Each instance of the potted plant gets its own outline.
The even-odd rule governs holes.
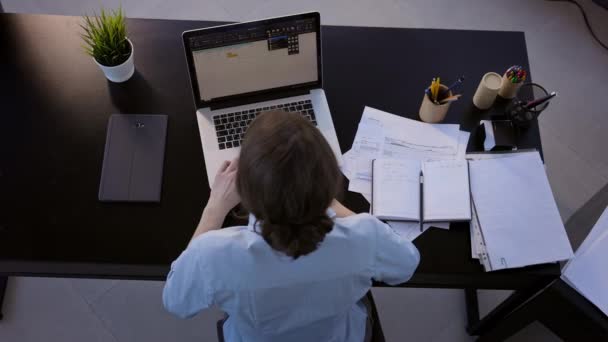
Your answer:
[[[134,49],[132,43],[127,37],[125,18],[122,8],[108,12],[102,8],[100,14],[92,17],[84,16],[84,23],[80,25],[84,31],[81,35],[84,41],[84,46],[86,53],[92,57],[95,62],[101,69],[108,80],[119,83],[124,82],[131,78],[134,72],[134,60],[133,62]]]

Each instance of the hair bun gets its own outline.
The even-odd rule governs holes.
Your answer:
[[[283,252],[287,255],[297,259],[300,256],[308,254],[315,250],[323,240],[326,234],[332,230],[334,223],[327,215],[322,215],[306,221],[307,222],[283,223],[273,223],[266,221],[262,222],[262,236],[273,248]]]

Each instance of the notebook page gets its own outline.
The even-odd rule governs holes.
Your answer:
[[[424,205],[424,221],[453,220],[471,220],[470,190],[469,185],[468,162],[463,159],[461,160],[450,160],[428,161],[423,163],[424,183],[424,193],[423,197]]]
[[[388,159],[376,159],[373,164],[372,211],[373,215],[384,219],[407,220],[418,220],[419,214],[419,183],[420,163],[416,161]]]
[[[569,259],[572,255],[572,250],[551,191],[539,153],[526,153],[506,158],[501,158],[469,161],[471,188],[481,229],[492,270],[518,267]]]
[[[608,281],[608,267],[606,267],[606,260],[608,260],[608,206],[604,211],[587,237],[576,253],[574,258],[563,268],[562,279],[574,288],[581,294],[595,305],[607,315],[608,315]]]

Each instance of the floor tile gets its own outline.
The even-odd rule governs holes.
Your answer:
[[[608,51],[603,50],[593,41],[577,11],[569,11],[568,15],[559,16],[545,29],[549,30],[533,45],[541,45],[541,48],[530,49],[530,59],[532,64],[534,79],[559,94],[540,118],[540,125],[553,129],[553,135],[573,150],[596,171],[608,177],[608,154],[604,153],[602,141],[605,141],[605,128],[608,123],[603,97],[608,91],[608,85],[598,80],[608,75],[608,69],[602,66],[608,56]],[[604,11],[606,20],[608,20],[608,11]]]
[[[456,1],[433,0],[397,1],[401,6],[415,18],[413,27],[430,28],[486,30],[522,30],[531,26],[542,25],[541,21],[536,20],[538,13],[546,13],[549,18],[554,10],[548,3],[521,0],[503,1],[464,0]]]
[[[481,317],[485,316],[499,304],[505,300],[513,291],[505,290],[479,290],[477,291],[479,306],[479,313]]]
[[[564,223],[569,217],[598,191],[603,186],[608,182],[608,177],[605,176],[598,172],[583,159],[580,154],[573,150],[568,146],[554,133],[550,127],[541,126],[541,136],[543,144],[547,174],[551,187]]]
[[[109,332],[91,309],[89,305],[72,287],[67,279],[51,278],[33,278],[11,277],[10,276],[3,306],[4,319],[0,323],[0,341],[13,342],[31,342],[48,341],[79,342],[83,341],[94,342],[117,342],[113,335]]]
[[[146,2],[142,1],[136,1],[130,0],[129,2],[129,17],[191,20],[229,21],[234,21],[235,17],[228,12],[221,4],[221,1],[205,0],[175,0],[169,1],[161,0],[156,2],[148,0]],[[127,4],[127,1],[122,2]]]
[[[562,339],[561,339],[539,322],[533,322],[528,326],[509,338],[506,342],[562,342]]]
[[[119,282],[119,280],[107,279],[69,279],[68,281],[74,290],[84,299],[89,303],[92,303]]]
[[[321,22],[326,25],[378,26],[387,26],[391,27],[404,26],[408,26],[408,13],[403,11],[396,0],[378,0],[374,1],[370,0],[337,0],[333,1],[315,0],[304,1],[292,0],[267,0],[251,11],[244,14],[241,18],[243,20],[251,20],[257,18],[269,17],[313,11],[319,11],[321,14]]]
[[[230,20],[234,20],[226,10],[221,5],[221,1],[205,0],[175,0],[171,1],[159,0],[105,0],[101,2],[93,0],[85,1],[65,0],[49,1],[27,0],[2,0],[3,8],[7,12],[46,14],[72,15],[76,16],[98,12],[102,6],[109,9],[117,8],[121,5],[128,17],[135,18],[191,19],[204,20],[217,20],[221,21]]]
[[[92,308],[103,321],[119,342],[133,342],[178,341],[182,342],[195,341],[216,341],[216,322],[223,316],[219,310],[209,310],[201,313],[193,318],[184,320],[174,317],[164,310],[161,294],[165,282],[149,281],[121,281],[91,304]]]
[[[408,340],[413,341],[446,340],[447,336],[454,334],[458,336],[463,336],[466,321],[464,299],[464,294],[462,290],[437,289],[387,288],[373,288],[373,293],[382,326],[387,342]]]
[[[436,336],[431,339],[432,342],[470,342],[475,341],[475,337],[469,336],[465,328],[464,323],[460,320],[455,320],[448,323]]]
[[[245,21],[244,17],[245,18],[249,12],[250,13],[260,7],[263,7],[270,0],[221,0],[223,1],[218,1],[219,5],[231,16],[232,20],[237,21]],[[274,16],[271,12],[267,14],[255,19],[266,18]]]

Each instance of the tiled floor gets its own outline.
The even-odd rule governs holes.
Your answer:
[[[608,90],[608,83],[601,81],[608,76],[608,53],[592,40],[577,9],[571,4],[537,0],[411,0],[257,0],[104,0],[1,0],[6,12],[79,15],[96,10],[101,3],[107,7],[114,7],[121,3],[130,17],[239,21],[312,10],[321,11],[323,23],[343,25],[504,30],[525,31],[533,80],[558,91],[559,95],[540,119],[548,175],[563,219],[567,218],[608,181],[608,154],[604,151],[608,118],[604,97]],[[0,341],[16,342],[43,341],[215,341],[215,323],[219,316],[217,311],[204,312],[192,320],[177,320],[163,311],[160,300],[161,282],[30,278],[10,278],[4,306],[5,320],[0,323]],[[387,341],[470,341],[464,330],[465,312],[462,291],[437,289],[374,289]],[[580,0],[583,4],[598,35],[608,42],[608,13],[588,0]],[[532,325],[514,337],[511,341],[553,341],[559,340],[541,325]],[[503,291],[481,291],[481,313],[488,311],[507,294]],[[422,314],[415,314],[411,307],[426,307]]]

